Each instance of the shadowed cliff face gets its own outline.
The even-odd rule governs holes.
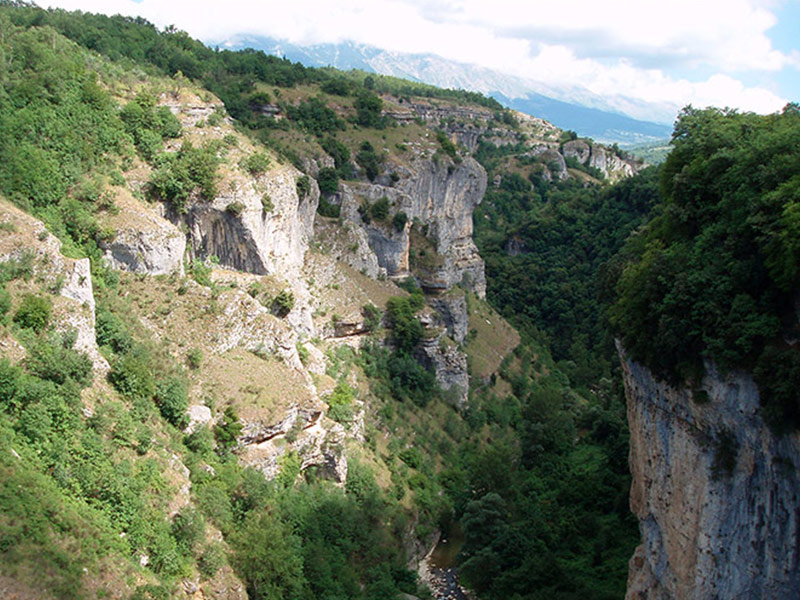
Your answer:
[[[627,599],[708,598],[799,598],[800,594],[800,435],[775,436],[762,420],[757,387],[750,376],[741,372],[722,376],[709,364],[701,389],[708,395],[676,388],[655,379],[645,367],[628,359],[620,345],[630,428],[630,463],[633,479],[630,496],[631,509],[639,519],[642,542],[630,562]]]

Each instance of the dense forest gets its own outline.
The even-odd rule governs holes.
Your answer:
[[[340,225],[334,196],[341,180],[373,181],[382,174],[381,142],[399,126],[383,116],[381,94],[435,98],[495,110],[497,122],[515,127],[514,117],[490,98],[359,73],[312,69],[258,52],[211,49],[172,28],[162,31],[140,19],[41,10],[25,3],[2,1],[0,10],[0,193],[47,225],[67,256],[90,259],[97,313],[96,338],[109,367],[103,401],[87,413],[82,401],[92,384],[92,362],[75,348],[75,335],[58,328],[54,298],[64,281],[46,285],[37,274],[33,253],[0,263],[0,318],[3,336],[24,349],[24,360],[0,357],[0,576],[31,580],[56,599],[122,595],[109,580],[88,592],[83,569],[121,580],[133,598],[170,598],[190,575],[206,581],[236,573],[252,599],[430,597],[408,562],[408,549],[437,531],[464,536],[458,566],[461,580],[485,599],[621,598],[638,530],[628,506],[627,436],[624,403],[613,340],[617,334],[633,356],[667,379],[697,381],[707,358],[728,369],[752,366],[775,425],[800,424],[796,390],[800,381],[792,306],[798,266],[797,197],[800,113],[794,105],[771,117],[687,108],[677,124],[668,161],[611,187],[586,170],[588,178],[549,182],[514,146],[481,145],[474,154],[493,183],[474,216],[476,242],[486,263],[488,303],[520,332],[521,341],[494,373],[477,374],[475,346],[489,343],[476,319],[465,344],[472,371],[470,401],[463,411],[454,411],[417,354],[426,334],[419,318],[426,296],[411,278],[386,304],[386,314],[369,304],[371,340],[359,350],[330,350],[326,375],[336,383],[327,400],[330,419],[350,427],[357,398],[370,403],[363,447],[349,455],[347,483],[340,488],[289,453],[273,481],[237,462],[237,441],[243,427],[232,405],[215,424],[184,435],[191,377],[213,359],[194,347],[185,364],[168,353],[148,329],[127,317],[138,277],[113,271],[103,263],[101,245],[114,234],[99,223],[115,210],[108,190],[125,187],[135,164],[149,173],[144,201],[164,203],[179,214],[191,202],[211,198],[238,137],[166,151],[186,132],[150,88],[205,87],[224,103],[208,121],[232,117],[238,132],[260,148],[240,163],[252,175],[265,171],[276,156],[302,168],[306,157],[323,150],[335,163],[317,173],[320,217]],[[187,505],[170,517],[166,471],[176,459],[187,467],[191,490]],[[188,264],[188,274],[215,302],[227,289],[211,279],[208,263]],[[460,160],[466,153],[438,131],[436,160]],[[113,81],[149,82],[123,100],[112,92]],[[285,316],[295,300],[285,292],[269,298],[275,314]],[[187,293],[187,281],[174,278],[158,282],[176,297]],[[496,314],[473,295],[464,294],[472,314]],[[388,221],[387,208],[378,202],[365,208],[365,217]],[[261,109],[275,104],[288,118],[277,121]],[[307,175],[296,184],[301,198],[311,189]],[[16,233],[14,224],[2,223],[0,237]],[[392,222],[399,230],[407,224],[396,213]]]

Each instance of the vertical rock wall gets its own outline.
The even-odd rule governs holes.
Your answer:
[[[473,158],[466,158],[457,166],[446,161],[416,160],[406,171],[394,187],[372,184],[344,184],[342,195],[342,214],[344,218],[362,224],[368,233],[370,246],[376,255],[378,263],[390,276],[408,275],[410,242],[409,233],[410,224],[416,219],[427,228],[427,236],[435,246],[443,262],[435,274],[436,283],[445,290],[462,281],[480,297],[485,297],[485,281],[484,264],[472,239],[472,213],[482,199],[487,185],[486,171]],[[358,212],[362,202],[373,203],[384,196],[389,200],[393,213],[401,211],[406,212],[409,222],[404,231],[395,231],[391,224],[363,224]]]
[[[701,404],[688,389],[678,389],[656,379],[646,368],[630,360],[620,348],[628,407],[627,412],[630,429],[630,463],[633,479],[630,496],[631,509],[639,520],[642,542],[630,562],[627,599],[689,599],[800,598],[800,435],[776,436],[761,419],[758,390],[751,377],[744,373],[720,374],[709,364],[702,387],[709,399]]]

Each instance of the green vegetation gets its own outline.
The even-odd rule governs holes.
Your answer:
[[[417,143],[402,136],[420,125],[394,125],[382,115],[382,94],[431,97],[493,108],[495,122],[514,128],[518,124],[492,99],[364,73],[311,69],[253,51],[212,50],[171,27],[162,32],[142,20],[74,14],[7,2],[0,5],[3,86],[0,95],[0,192],[47,223],[70,253],[92,258],[97,340],[111,367],[108,383],[80,395],[93,382],[90,358],[75,350],[75,333],[55,333],[49,294],[62,284],[34,279],[34,252],[0,264],[0,320],[4,335],[15,337],[27,354],[19,363],[0,358],[0,574],[37,566],[41,586],[60,598],[84,597],[82,566],[95,574],[111,556],[137,597],[170,597],[184,577],[212,578],[230,563],[253,598],[394,598],[402,592],[420,595],[403,551],[409,535],[425,541],[436,530],[464,529],[460,576],[484,598],[620,598],[637,532],[628,508],[627,431],[607,312],[630,353],[666,378],[697,380],[708,357],[725,369],[754,366],[768,418],[780,428],[800,425],[799,372],[792,307],[800,263],[798,189],[799,109],[792,105],[773,117],[687,109],[677,127],[667,163],[615,186],[549,181],[546,163],[517,146],[480,145],[475,155],[495,181],[475,215],[475,238],[486,261],[489,300],[521,333],[521,344],[497,341],[510,328],[469,293],[471,328],[462,346],[470,357],[471,395],[462,410],[452,408],[453,393],[441,392],[425,355],[438,332],[421,324],[426,298],[413,279],[399,284],[409,295],[389,299],[385,316],[373,303],[362,307],[369,338],[358,353],[344,347],[330,353],[328,416],[348,427],[364,408],[364,447],[349,451],[348,477],[344,489],[334,486],[325,467],[301,469],[303,457],[291,444],[302,434],[302,419],[280,442],[279,474],[273,482],[236,461],[243,427],[231,397],[201,394],[216,420],[184,433],[190,388],[214,366],[192,339],[170,356],[130,315],[117,275],[103,267],[97,243],[107,238],[95,215],[114,209],[106,186],[125,184],[122,172],[140,156],[154,171],[145,192],[169,202],[177,213],[216,194],[218,168],[236,138],[199,147],[167,141],[181,136],[180,124],[147,87],[119,108],[108,92],[124,65],[108,63],[82,47],[134,66],[140,79],[154,74],[189,77],[218,95],[238,126],[294,164],[329,153],[335,167],[319,169],[320,214],[339,217],[335,196],[342,179],[389,180],[388,166]],[[435,270],[439,258],[423,224],[413,223],[410,262],[418,276]],[[363,220],[402,232],[409,218],[385,197],[361,206]],[[722,430],[713,443],[715,477],[727,477],[739,451],[730,433]],[[294,310],[295,298],[288,288],[268,298],[263,284],[248,289],[281,317]],[[178,460],[189,468],[190,502],[176,513],[167,504],[184,476],[173,467]],[[214,302],[221,291],[211,280],[211,265],[195,259],[188,270]],[[257,178],[273,166],[265,150],[239,161],[239,167]],[[438,159],[459,161],[458,149],[442,130],[436,134]],[[310,195],[314,182],[305,174],[295,184],[301,201]],[[206,122],[213,127],[225,117],[221,107]],[[237,217],[246,207],[231,201],[226,210]],[[440,338],[440,350],[459,348],[453,340]],[[267,107],[276,105],[286,118],[273,120]],[[570,161],[570,166],[597,178],[598,173]],[[276,208],[264,194],[263,211]]]
[[[256,152],[246,156],[239,164],[253,176],[258,176],[266,172],[270,168],[271,160],[267,154],[263,152]]]
[[[379,174],[381,165],[383,161],[382,157],[377,153],[370,142],[364,141],[360,147],[358,154],[356,156],[356,161],[364,170],[365,175],[370,181],[374,181]]]
[[[120,117],[125,125],[126,132],[130,134],[139,153],[145,161],[153,161],[160,152],[164,140],[170,138],[178,138],[181,134],[181,124],[166,106],[157,108],[157,99],[151,94],[143,91],[135,99],[124,106],[120,112]]]
[[[658,200],[657,170],[650,169],[611,188],[587,188],[570,181],[554,185],[543,183],[532,169],[528,179],[516,173],[503,173],[500,187],[487,190],[486,197],[475,213],[476,241],[486,262],[488,288],[487,296],[500,313],[525,334],[545,341],[561,368],[576,386],[589,386],[600,379],[610,377],[615,360],[613,343],[605,317],[603,290],[609,276],[609,261],[622,247],[631,231],[644,224]],[[486,164],[492,169],[493,161],[485,158]]]
[[[349,424],[353,418],[353,410],[354,390],[347,384],[343,382],[339,382],[331,393],[325,399],[329,406],[328,417],[343,424]]]
[[[290,289],[286,289],[279,292],[271,302],[271,307],[277,316],[284,317],[291,311],[295,303],[294,293]]]
[[[286,107],[287,116],[298,123],[303,130],[318,136],[338,130],[345,130],[345,123],[337,117],[336,113],[325,104],[323,99],[315,97],[300,102],[297,106],[290,105]]]
[[[38,333],[44,330],[50,320],[52,308],[52,302],[49,297],[26,294],[23,297],[18,308],[13,317],[14,322],[25,328],[29,328]]]
[[[151,192],[160,199],[169,201],[175,210],[180,213],[185,213],[187,209],[187,202],[194,194],[205,200],[212,200],[216,194],[216,186],[215,182],[218,160],[215,150],[208,145],[197,149],[189,142],[184,142],[178,152],[161,154],[155,158],[156,169],[153,174],[150,183]]]
[[[711,359],[724,370],[741,367],[754,369],[766,418],[778,429],[800,427],[800,405],[796,391],[800,373],[797,349],[782,341],[797,335],[793,299],[800,267],[800,207],[798,200],[800,159],[793,149],[800,140],[800,107],[790,104],[780,113],[764,117],[730,111],[685,109],[680,115],[673,137],[673,151],[664,163],[660,180],[665,211],[627,245],[617,272],[617,299],[611,310],[611,319],[632,357],[645,363],[655,372],[669,380],[699,382],[703,373],[703,359]]]

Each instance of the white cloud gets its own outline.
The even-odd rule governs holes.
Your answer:
[[[786,101],[768,89],[745,87],[738,78],[740,72],[774,72],[800,63],[796,52],[788,55],[774,49],[766,32],[776,23],[771,0],[491,0],[300,0],[286,1],[216,0],[141,0],[51,0],[50,4],[69,9],[143,16],[161,27],[172,24],[204,40],[221,41],[237,33],[273,36],[301,44],[351,40],[398,52],[428,52],[462,62],[473,63],[542,82],[581,85],[600,95],[622,95],[648,102],[659,102],[727,105],[767,113],[781,107]],[[697,70],[714,74],[691,82],[689,76]]]

